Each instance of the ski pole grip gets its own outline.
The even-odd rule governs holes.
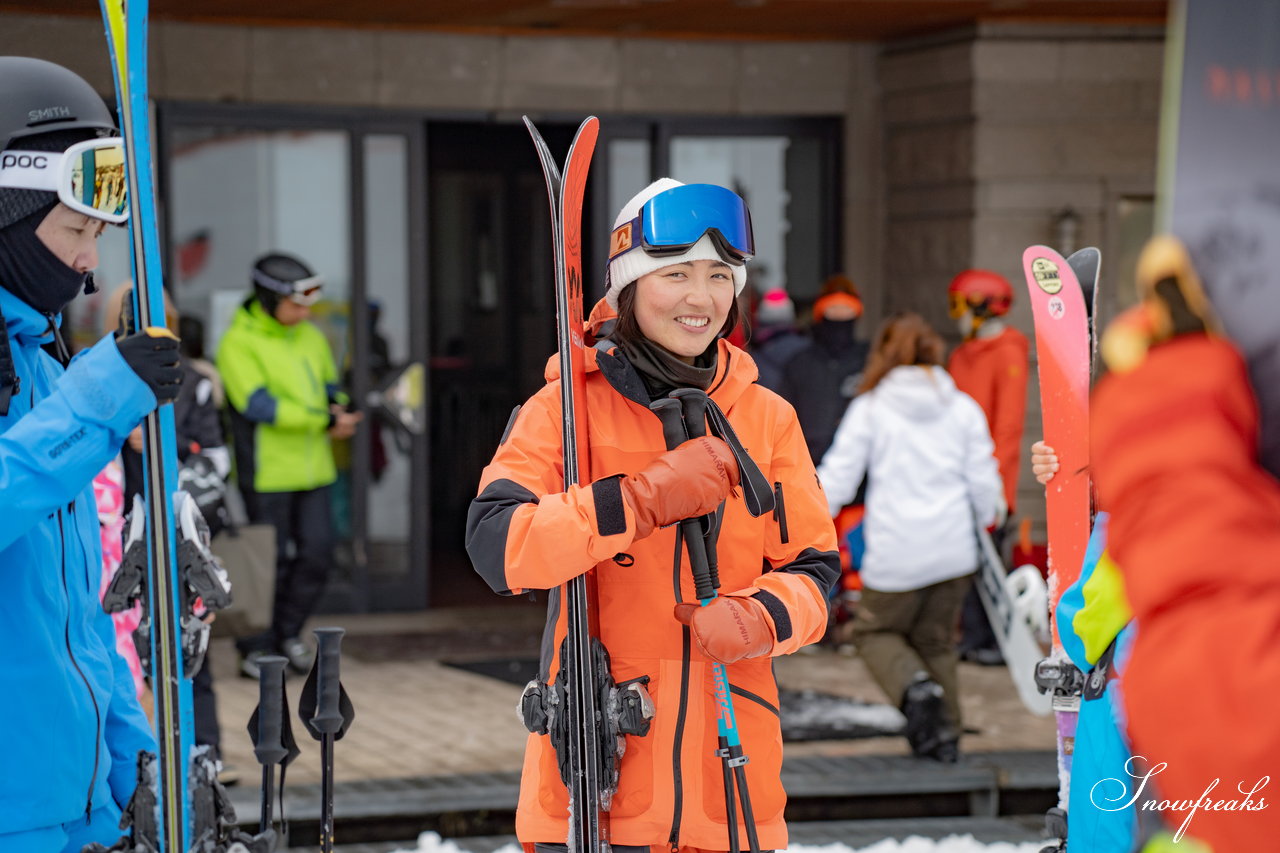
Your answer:
[[[279,656],[269,656],[259,660],[259,702],[257,720],[258,737],[254,747],[254,754],[261,765],[279,764],[288,754],[282,742],[284,677],[287,660]]]
[[[317,641],[316,684],[317,705],[312,720],[313,727],[323,734],[335,734],[341,729],[343,721],[340,711],[340,644],[346,629],[338,627],[322,627],[313,630]]]
[[[684,443],[688,438],[683,417],[683,410],[680,401],[668,397],[650,402],[650,408],[658,417],[661,423],[665,445],[668,450],[674,449]]]
[[[707,411],[711,401],[704,390],[696,388],[681,388],[672,391],[669,396],[678,400],[681,404],[685,429],[691,439],[705,436],[707,432]],[[718,590],[721,584],[718,575],[718,563],[713,536],[704,536],[708,578],[707,582],[712,590]],[[716,522],[714,514],[704,517],[705,531],[712,531]],[[704,595],[699,592],[699,598],[704,600],[715,595]]]
[[[715,591],[707,559],[706,544],[702,534],[701,525],[697,519],[684,519],[679,524],[681,534],[685,540],[695,584],[697,597],[700,601],[715,597]],[[650,407],[661,421],[665,444],[670,451],[688,439],[683,405],[679,399],[668,397],[651,402]]]
[[[682,408],[685,429],[689,438],[703,437],[707,434],[706,416],[709,399],[705,392],[697,388],[681,388],[671,392],[670,396],[678,400]]]

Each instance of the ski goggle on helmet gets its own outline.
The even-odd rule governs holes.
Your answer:
[[[92,218],[115,224],[126,222],[129,216],[124,144],[120,138],[102,138],[76,143],[62,152],[32,151],[10,149],[0,152],[0,188],[39,190],[56,193],[59,199],[66,207]]]
[[[291,281],[282,280],[269,275],[256,267],[252,272],[253,282],[275,293],[282,295],[298,305],[307,306],[313,305],[322,297],[324,280],[322,276],[315,275]]]
[[[638,246],[652,257],[674,256],[684,254],[705,235],[709,235],[726,262],[741,264],[753,257],[755,250],[750,214],[743,200],[731,190],[713,184],[685,184],[668,189],[656,195],[641,206],[638,216],[614,229],[611,236],[609,257],[610,261]]]

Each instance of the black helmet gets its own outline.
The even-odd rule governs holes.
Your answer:
[[[295,283],[300,282],[318,285],[321,280],[308,265],[296,257],[282,253],[272,253],[259,257],[254,263],[251,275],[255,296],[269,314],[274,315],[280,301],[290,296],[293,292]]]
[[[18,139],[56,131],[85,130],[85,138],[118,133],[114,121],[104,101],[87,82],[73,72],[59,65],[37,58],[0,56],[0,136],[3,140],[2,148],[24,147],[25,143],[15,144]]]
[[[118,134],[113,118],[104,101],[87,82],[70,70],[48,61],[27,57],[0,56],[0,148],[60,152],[79,141]],[[56,194],[39,190],[3,189],[0,193],[0,229],[57,202]]]

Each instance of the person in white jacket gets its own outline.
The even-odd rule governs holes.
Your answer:
[[[848,409],[817,471],[833,516],[854,497],[865,474],[867,478],[864,529],[866,548],[861,567],[862,596],[853,624],[853,640],[876,681],[907,718],[906,734],[914,755],[949,762],[957,760],[960,725],[954,634],[960,609],[978,563],[976,525],[991,526],[997,515],[1002,486],[986,419],[976,401],[959,390],[941,364],[944,346],[938,334],[918,314],[906,313],[888,318],[879,329],[860,391]]]

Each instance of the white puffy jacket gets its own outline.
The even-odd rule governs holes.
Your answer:
[[[994,522],[1002,488],[986,418],[974,399],[957,390],[950,376],[942,367],[900,366],[891,370],[873,389],[853,399],[817,471],[833,516],[854,497],[865,472],[868,476],[864,530],[866,549],[860,574],[865,587],[882,591],[907,591],[968,574],[977,568],[975,518],[986,527]]]

